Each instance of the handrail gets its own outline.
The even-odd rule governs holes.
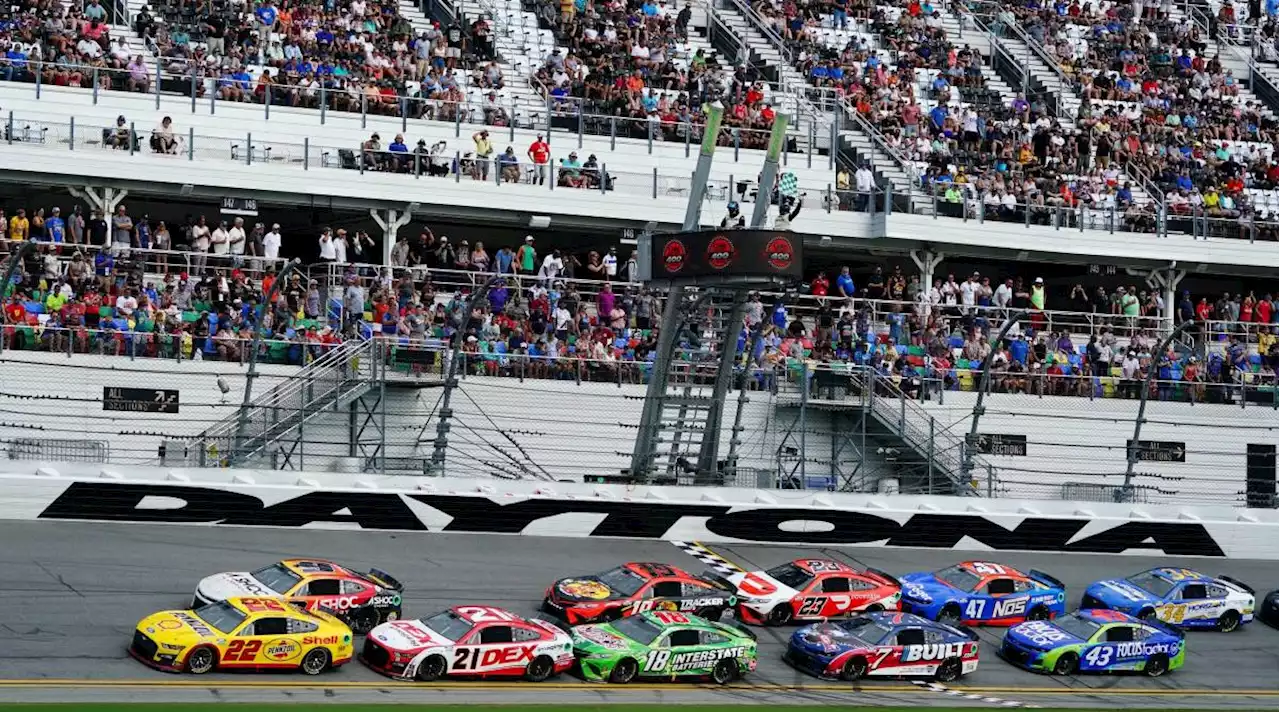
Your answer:
[[[1237,42],[1224,36],[1221,25],[1217,25],[1217,31],[1212,30],[1214,26],[1199,8],[1188,5],[1184,10],[1196,26],[1216,42],[1219,46],[1226,45],[1237,58],[1246,64],[1250,72],[1250,77],[1251,82],[1254,76],[1259,76],[1271,89],[1273,93],[1277,92],[1277,86],[1270,76],[1258,65],[1253,56],[1253,44],[1250,40],[1249,51],[1245,51]]]
[[[731,5],[776,49],[789,66],[794,66],[795,59],[794,54],[783,38],[773,31],[755,10],[741,0],[719,0]],[[708,0],[709,4],[717,0]]]
[[[913,162],[903,156],[889,144],[879,129],[868,121],[846,100],[841,103],[845,117],[850,118],[873,143],[877,147],[888,156],[905,172],[912,183],[911,189],[916,188],[920,177],[919,171]]]

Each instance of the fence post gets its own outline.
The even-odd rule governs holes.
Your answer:
[[[137,139],[134,122],[130,122],[129,137],[129,151],[131,156],[134,155]]]
[[[601,165],[599,172],[600,178],[600,189],[602,194],[607,192],[608,177],[607,168],[607,163]]]
[[[649,154],[653,154],[653,123],[646,120],[647,134],[647,150]]]
[[[155,67],[155,85],[154,89],[155,101],[155,107],[157,111],[161,108],[161,83],[162,77],[160,60],[157,56]]]
[[[367,129],[367,95],[362,92],[361,95],[361,123],[362,129]]]
[[[309,169],[309,157],[310,153],[309,144],[309,136],[304,136],[304,150],[303,163],[304,171]]]
[[[71,116],[69,120],[69,150],[74,151],[75,143],[75,117]]]
[[[270,110],[272,99],[272,86],[270,82],[268,82],[265,87],[264,94],[264,119],[269,121],[270,115]]]
[[[653,167],[652,180],[652,198],[655,199],[657,198],[658,188],[658,171],[657,166]]]
[[[35,95],[37,100],[41,99],[42,83],[42,72],[40,71],[40,67],[36,67],[35,76]]]
[[[193,70],[190,80],[191,113],[196,113],[196,106],[198,89],[197,86],[197,78],[195,73]]]
[[[455,158],[454,167],[456,168],[455,173],[455,183],[460,183],[461,173],[462,173],[461,158],[461,151],[455,151]]]
[[[189,127],[187,152],[189,161],[194,161],[194,142],[195,136],[194,131],[194,127]]]
[[[320,101],[320,121],[321,125],[324,125],[326,121],[327,103],[326,89],[321,85],[319,97]]]
[[[583,149],[584,115],[580,107],[577,113],[578,119],[577,125],[578,141],[577,149]]]
[[[691,136],[694,124],[689,121],[686,125],[685,157],[688,158],[691,154]]]
[[[253,149],[252,138],[252,134],[250,131],[246,136],[246,165],[252,165],[252,153]]]
[[[515,140],[515,134],[516,118],[517,114],[516,109],[516,103],[514,95],[511,101],[511,109],[509,117],[509,140],[513,143]]]
[[[616,150],[616,116],[610,116],[610,152]]]
[[[93,82],[92,101],[94,105],[98,105],[99,93],[99,68],[95,67],[93,71],[93,76],[92,80]]]

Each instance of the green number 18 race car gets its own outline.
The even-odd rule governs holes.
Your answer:
[[[668,611],[657,611],[626,617],[608,624],[579,626],[572,629],[575,652],[584,679],[625,684],[639,678],[708,678],[719,684],[729,683],[757,666],[757,646],[754,634],[732,625],[708,621],[697,616]]]

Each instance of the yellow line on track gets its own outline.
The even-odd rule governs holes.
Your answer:
[[[161,679],[98,679],[16,679],[0,680],[0,688],[42,687],[95,688],[126,687],[259,689],[383,689],[408,688],[468,691],[518,690],[524,692],[551,691],[584,691],[607,689],[612,692],[641,692],[654,691],[673,692],[686,689],[774,692],[897,694],[936,694],[926,688],[913,685],[879,686],[860,688],[844,685],[796,685],[734,684],[722,687],[702,684],[675,686],[668,684],[637,684],[622,686],[608,686],[574,683],[534,683],[482,681],[464,682],[422,683],[391,681],[286,681]],[[952,687],[957,691],[974,694],[1087,695],[1178,696],[1208,695],[1242,697],[1277,697],[1280,693],[1276,689],[1229,690],[1197,689],[1109,689],[1046,687]]]

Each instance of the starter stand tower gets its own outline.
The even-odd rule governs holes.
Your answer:
[[[725,403],[741,352],[751,353],[757,334],[744,334],[744,319],[750,291],[782,288],[802,278],[803,240],[789,232],[763,230],[789,117],[779,111],[776,118],[749,229],[699,230],[699,219],[722,112],[719,106],[706,107],[709,119],[691,189],[682,233],[643,235],[640,240],[641,276],[647,288],[666,295],[656,352],[628,475],[637,483],[685,481],[704,485],[722,484],[733,474],[738,432],[735,424],[726,456],[722,458],[721,447]]]

